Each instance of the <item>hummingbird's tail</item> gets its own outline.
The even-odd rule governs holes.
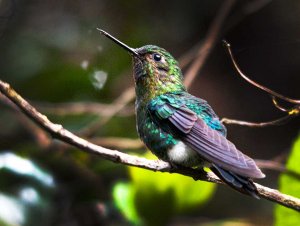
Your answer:
[[[240,192],[251,196],[257,199],[260,199],[258,195],[258,192],[256,187],[253,182],[250,178],[239,175],[230,171],[224,169],[214,164],[213,164],[211,168],[212,171],[224,182],[230,186],[234,189]]]

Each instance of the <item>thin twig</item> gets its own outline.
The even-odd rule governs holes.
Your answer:
[[[94,135],[99,128],[105,124],[115,115],[125,108],[127,105],[129,103],[134,99],[135,95],[135,89],[134,87],[130,87],[121,94],[112,104],[113,105],[115,105],[115,107],[110,109],[110,112],[108,112],[107,116],[102,118],[91,124],[87,127],[85,129],[81,130],[79,134],[82,136],[86,137],[90,137]]]
[[[251,1],[243,1],[243,5],[237,10],[232,14],[225,27],[223,28],[226,33],[233,28],[243,20],[243,19],[251,14],[257,13],[257,12],[261,10],[265,7],[270,3],[273,1],[271,0],[253,0]]]
[[[40,147],[44,149],[50,146],[51,140],[48,134],[42,129],[30,120],[24,114],[20,114],[20,113],[18,110],[16,113],[16,117],[19,121],[24,127],[32,136],[34,138],[35,142],[39,144]]]
[[[134,139],[118,137],[99,137],[91,139],[91,142],[101,146],[105,146],[110,148],[125,149],[137,149],[145,147],[143,143],[142,143],[140,139]]]
[[[8,106],[13,109],[18,110],[18,109],[13,102],[9,101],[11,100],[9,99],[4,95],[1,93],[0,94],[0,102],[3,104]]]
[[[232,124],[253,127],[263,127],[268,126],[281,125],[285,123],[291,119],[299,115],[300,115],[300,100],[293,99],[285,96],[274,91],[252,80],[242,72],[235,59],[232,52],[230,44],[226,41],[224,40],[223,42],[230,56],[232,62],[239,75],[245,80],[249,83],[258,88],[266,92],[272,97],[272,101],[275,107],[280,110],[288,113],[287,115],[278,119],[272,121],[264,122],[258,122],[260,123],[243,121],[233,119],[223,118],[221,121],[226,124]],[[285,107],[280,106],[276,99],[277,98],[287,102],[291,104],[295,104],[295,106],[289,109],[283,108]]]
[[[297,116],[300,113],[296,113],[298,114],[287,115],[278,119],[272,121],[264,122],[251,122],[239,120],[234,119],[222,118],[221,121],[222,123],[230,125],[238,125],[252,127],[260,127],[275,126],[282,125],[284,124],[292,118]]]
[[[277,102],[276,97],[272,96],[272,102],[276,108],[280,110],[281,111],[285,112],[289,112],[293,109],[287,109],[279,105],[278,100]]]
[[[8,98],[29,118],[46,131],[50,133],[53,137],[80,149],[90,154],[94,154],[114,162],[146,169],[154,171],[168,172],[176,173],[192,177],[194,179],[217,183],[222,183],[216,176],[211,173],[202,173],[199,170],[190,168],[172,168],[169,163],[159,160],[150,160],[126,154],[119,151],[108,149],[89,142],[75,135],[58,124],[54,124],[44,115],[39,112],[9,86],[10,85],[0,80],[0,91]],[[261,197],[295,210],[300,211],[300,199],[281,193],[278,191],[261,185],[256,183],[260,198]]]
[[[45,112],[49,114],[53,114],[62,116],[67,115],[93,114],[106,117],[111,116],[111,115],[115,108],[121,107],[115,104],[107,104],[91,102],[92,103],[81,102],[59,103],[51,104],[53,103],[35,102],[34,102],[37,107],[40,111]],[[126,106],[116,114],[116,115],[124,117],[134,115],[134,107],[132,106]]]
[[[291,116],[296,116],[300,114],[300,104],[298,105],[296,105],[291,108],[285,108],[279,105],[279,104],[274,96],[272,96],[272,101],[275,107],[280,110],[284,112],[285,112],[289,113],[287,114]]]
[[[255,160],[256,163],[259,168],[263,169],[267,169],[276,171],[280,173],[283,173],[290,176],[294,177],[299,180],[300,180],[300,174],[298,172],[291,170],[287,169],[282,163],[272,160]]]
[[[290,98],[276,92],[252,80],[242,72],[242,71],[238,65],[233,55],[230,44],[226,41],[225,40],[223,41],[226,48],[227,49],[233,64],[239,75],[245,80],[249,83],[258,88],[266,92],[270,95],[278,98],[290,103],[300,105],[300,100]]]
[[[200,48],[198,49],[197,56],[194,60],[194,62],[190,67],[186,73],[185,76],[185,83],[186,87],[189,87],[196,76],[202,68],[211,51],[215,44],[220,32],[222,25],[236,1],[237,0],[226,0],[220,8],[215,18],[212,23],[204,41]]]
[[[182,70],[186,68],[194,59],[197,54],[197,52],[201,47],[203,44],[203,40],[201,40],[201,41],[197,43],[188,50],[183,54],[179,57],[178,58],[179,66],[181,69]]]
[[[49,138],[47,133],[34,123],[30,120],[24,114],[20,114],[20,109],[9,99],[4,95],[1,92],[0,95],[0,101],[6,105],[10,107],[10,108],[16,116],[16,118],[32,136],[42,149],[48,147],[51,141]]]

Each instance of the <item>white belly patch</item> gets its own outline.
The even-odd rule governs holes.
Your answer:
[[[168,150],[168,156],[171,162],[173,162],[179,164],[188,166],[193,165],[197,162],[199,161],[199,159],[197,153],[182,142],[180,140],[180,142],[175,145],[175,146]]]

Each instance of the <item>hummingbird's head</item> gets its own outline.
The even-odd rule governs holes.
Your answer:
[[[164,49],[157,46],[151,45],[147,45],[140,48],[135,49],[135,52],[139,55],[137,56],[133,55],[134,77],[137,88],[145,89],[151,92],[158,94],[162,94],[168,92],[185,90],[182,82],[183,78],[178,63],[172,55]]]
[[[172,55],[164,49],[157,46],[151,45],[147,45],[136,49],[132,48],[121,42],[106,32],[102,30],[98,29],[100,32],[113,41],[126,50],[132,55],[133,59],[134,74],[134,78],[136,86],[136,93],[138,98],[140,97],[144,99],[151,99],[159,95],[170,92],[182,91],[186,89],[183,84],[183,79],[181,70],[179,67],[178,63]]]

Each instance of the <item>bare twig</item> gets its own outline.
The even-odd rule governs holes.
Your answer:
[[[10,87],[10,85],[0,80],[0,91],[8,98],[28,117],[38,125],[57,139],[74,146],[90,154],[94,154],[114,162],[146,169],[154,171],[169,172],[177,173],[188,176],[193,177],[194,179],[217,183],[222,183],[216,176],[211,173],[204,173],[196,169],[188,168],[172,168],[169,163],[159,160],[150,160],[126,154],[119,151],[108,149],[91,143],[75,135],[58,124],[55,124],[48,120],[48,118],[40,113],[17,93]],[[270,200],[279,204],[295,210],[300,211],[300,199],[287,195],[283,194],[276,190],[257,184],[256,184],[260,197]]]
[[[9,106],[9,107],[14,109],[17,110],[19,109],[15,106],[16,105],[9,100],[11,99],[9,99],[4,95],[1,93],[0,94],[0,102],[4,104],[5,105]]]
[[[144,146],[144,144],[139,140],[141,139],[133,139],[118,137],[97,137],[90,140],[94,143],[101,146],[104,146],[112,148],[123,149],[136,149],[143,148]]]
[[[178,58],[179,66],[181,69],[182,70],[190,64],[193,60],[197,54],[197,52],[201,47],[203,43],[203,40],[201,40],[201,41],[197,43],[188,50]]]
[[[251,122],[239,120],[234,119],[222,118],[221,121],[222,123],[232,125],[238,125],[252,127],[258,127],[275,126],[282,125],[286,123],[288,121],[293,117],[295,117],[299,114],[295,114],[291,115],[287,115],[278,119],[272,121],[264,122]]]
[[[272,101],[275,107],[281,111],[285,112],[289,112],[293,109],[287,109],[279,105],[279,104],[274,96],[272,96]]]
[[[220,32],[221,27],[225,19],[228,15],[236,0],[226,0],[221,7],[218,12],[217,15],[213,21],[211,26],[203,43],[199,49],[198,48],[197,56],[194,60],[194,62],[190,67],[186,73],[185,76],[185,84],[188,88],[190,86],[192,82],[203,66],[206,60],[215,44]]]
[[[32,136],[34,138],[35,142],[39,144],[40,147],[44,149],[50,146],[51,140],[46,132],[30,120],[23,114],[19,114],[19,112],[16,112],[16,117],[19,121],[24,127]]]
[[[298,172],[291,170],[287,169],[282,163],[272,160],[255,160],[256,164],[262,169],[267,169],[276,171],[280,173],[283,173],[296,178],[296,179],[300,180],[300,174]]]
[[[218,38],[221,28],[224,23],[225,19],[234,5],[236,1],[226,1],[221,7],[210,27],[205,39],[192,47],[192,48],[179,58],[179,64],[182,70],[185,67],[198,55],[198,65],[196,65],[197,58],[195,61],[195,66],[191,66],[187,73],[185,75],[185,84],[189,87],[196,76],[196,74],[200,72],[205,63],[205,62],[214,46]],[[257,12],[273,0],[256,0],[245,4],[239,12],[242,12],[242,15],[239,16],[239,19],[235,18],[233,19],[235,25],[248,15]],[[223,30],[227,31],[228,29]],[[229,27],[233,27],[232,25]]]
[[[32,136],[39,145],[40,147],[45,148],[49,146],[50,142],[50,140],[47,133],[38,126],[35,124],[30,120],[24,114],[20,114],[20,111],[18,107],[9,99],[1,93],[0,94],[0,101],[11,108],[14,112],[16,116],[16,118]]]
[[[286,108],[280,105],[279,104],[276,99],[276,97],[272,96],[272,101],[275,107],[280,110],[284,112],[285,112],[289,113],[287,114],[291,116],[296,116],[300,114],[300,104],[298,105],[294,105],[294,106],[290,108]]]
[[[272,101],[275,107],[280,110],[288,113],[287,115],[278,119],[272,121],[255,123],[253,122],[242,121],[233,119],[223,118],[221,121],[226,124],[233,124],[252,127],[263,127],[268,126],[281,125],[285,123],[290,120],[290,119],[300,115],[300,100],[293,99],[285,96],[274,91],[252,80],[242,72],[235,59],[232,53],[232,51],[230,45],[227,41],[223,41],[227,49],[233,64],[239,75],[245,80],[249,83],[258,88],[266,92],[272,97]],[[277,98],[287,102],[291,104],[295,104],[292,108],[288,109],[281,106],[279,104],[276,99]]]
[[[50,114],[61,115],[70,115],[91,114],[95,114],[101,116],[107,117],[111,116],[112,112],[114,112],[114,108],[116,108],[121,107],[115,104],[108,104],[98,103],[90,102],[92,103],[81,102],[59,103],[52,104],[50,103],[42,103],[38,102],[38,103],[34,102],[39,110],[43,112],[46,112]],[[127,106],[115,114],[119,116],[124,116],[124,117],[133,115],[134,113],[134,107],[132,106]]]
[[[101,118],[101,120],[97,120],[96,122],[91,124],[87,127],[85,129],[81,130],[79,134],[82,136],[89,137],[96,133],[97,130],[111,119],[114,115],[118,113],[126,107],[128,103],[129,103],[134,99],[135,95],[135,89],[134,87],[130,87],[121,94],[112,104],[113,105],[116,107],[112,108],[111,108],[106,117]]]
[[[223,41],[226,48],[227,49],[233,64],[239,75],[245,80],[249,83],[258,88],[266,92],[270,95],[274,97],[276,97],[292,104],[295,104],[300,105],[300,100],[290,98],[276,92],[252,80],[242,72],[242,71],[238,65],[232,53],[230,45],[226,40]]]
[[[273,1],[271,0],[253,0],[251,1],[243,1],[243,5],[241,6],[239,10],[237,10],[231,15],[230,19],[226,24],[225,28],[223,28],[225,32],[227,32],[233,28],[238,24],[246,17],[257,12],[265,7],[270,3]]]

